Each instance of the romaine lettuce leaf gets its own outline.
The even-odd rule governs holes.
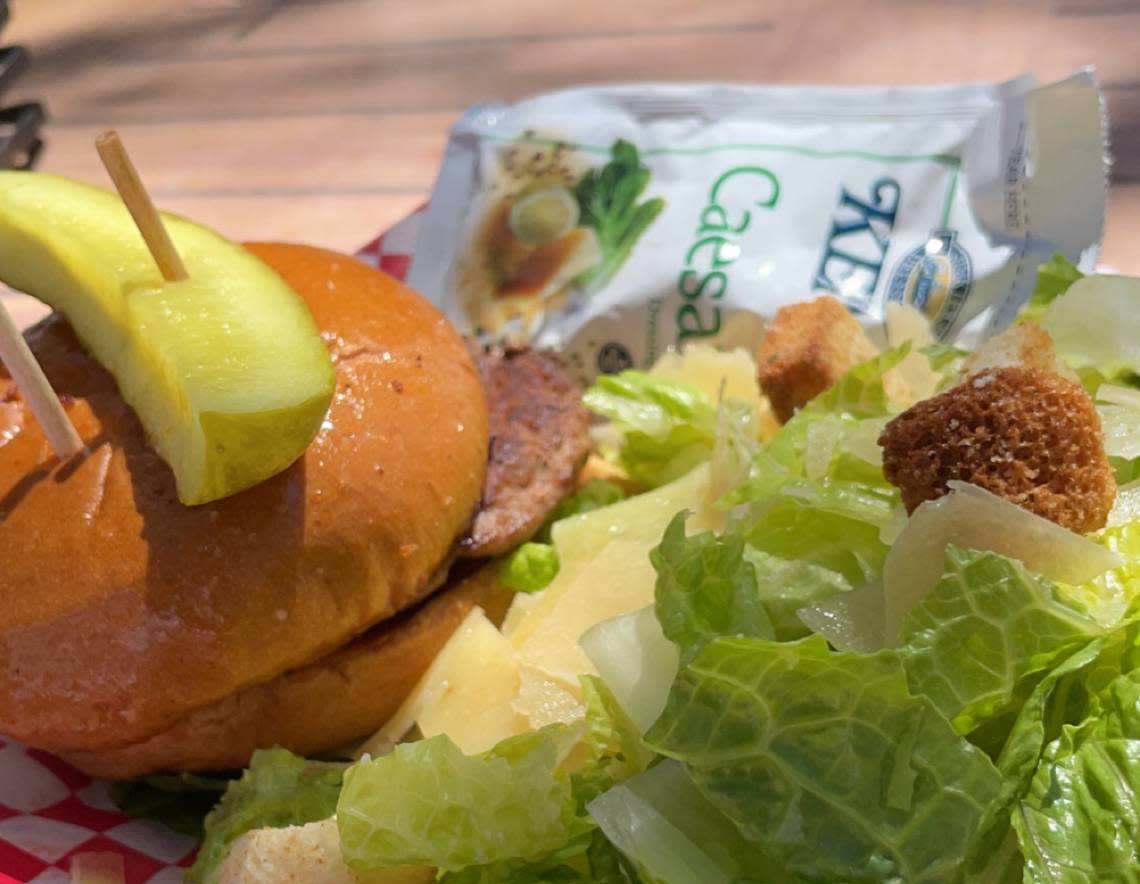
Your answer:
[[[808,403],[801,411],[834,414],[844,414],[859,418],[879,417],[890,414],[894,410],[888,388],[887,373],[901,363],[910,352],[910,343],[905,343],[900,346],[888,349],[871,359],[857,365],[842,374],[833,385]]]
[[[570,801],[574,814],[570,838],[556,850],[528,859],[503,859],[446,873],[440,880],[445,884],[525,884],[529,882],[596,882],[600,884],[621,884],[638,881],[627,862],[597,829],[595,823],[586,813],[586,803],[626,779],[643,771],[656,757],[643,742],[640,734],[604,683],[595,677],[584,676],[582,686],[586,707],[585,722],[578,741],[563,764],[575,770],[570,776]]]
[[[566,727],[555,726],[505,740],[483,755],[465,756],[446,735],[397,746],[390,754],[358,763],[348,771],[336,810],[343,854],[350,867],[361,870],[421,865],[434,866],[446,871],[507,860],[534,861],[559,851],[577,834],[569,776],[556,770],[564,744],[574,741]]]
[[[1140,519],[1104,528],[1090,538],[1122,557],[1122,564],[1081,585],[1057,584],[1057,591],[1061,598],[1084,611],[1104,627],[1113,627],[1122,623],[1140,596]]]
[[[1140,279],[1128,277],[1097,274],[1077,280],[1048,306],[1040,322],[1053,338],[1059,356],[1080,374],[1083,382],[1095,390],[1101,380],[1130,380],[1140,371],[1140,317],[1135,307],[1140,294]]]
[[[1102,632],[1098,623],[1059,601],[1053,583],[1029,572],[1021,563],[995,553],[966,550],[951,545],[946,548],[944,577],[904,621],[901,654],[912,692],[926,697],[965,735],[988,719],[1006,712],[1025,691],[1017,690],[1025,678],[1044,671]]]
[[[581,681],[586,704],[585,721],[575,725],[557,725],[504,740],[486,753],[467,757],[444,735],[398,746],[384,757],[362,761],[347,772],[337,814],[343,854],[352,869],[369,870],[422,865],[439,867],[446,882],[585,881],[604,874],[625,875],[624,866],[595,837],[596,826],[584,809],[587,802],[619,782],[644,770],[655,757],[604,683],[590,676]]]
[[[884,374],[906,357],[909,348],[904,344],[850,370],[834,386],[799,411],[753,459],[748,476],[721,499],[720,505],[732,509],[733,520],[742,530],[750,550],[803,566],[813,566],[834,573],[843,588],[860,585],[879,577],[888,550],[883,538],[896,531],[901,511],[899,491],[884,478],[877,438],[892,407],[884,383]]]
[[[879,526],[885,526],[894,521],[900,498],[898,490],[882,480],[881,467],[877,473],[878,481],[850,481],[826,476],[816,481],[797,474],[781,464],[766,452],[762,452],[753,460],[747,480],[724,498],[724,503],[729,506],[753,501],[765,507],[775,498],[786,498],[814,509]]]
[[[462,870],[442,874],[439,879],[440,884],[650,884],[641,882],[617,849],[597,829],[580,835],[559,851],[535,861],[505,861],[483,866],[472,866]]]
[[[1028,301],[1018,313],[1018,320],[1040,321],[1050,304],[1076,281],[1085,275],[1061,253],[1056,253],[1044,264],[1039,266],[1035,286]]]
[[[596,827],[586,810],[587,803],[626,779],[643,771],[656,757],[643,742],[641,735],[601,679],[585,675],[582,685],[586,706],[585,723],[578,743],[571,751],[564,765],[575,768],[570,779],[574,818],[570,840],[556,850],[529,860],[507,859],[444,874],[441,879],[442,884],[522,884],[546,882],[594,882],[598,884],[621,884],[638,881],[628,863]]]
[[[782,558],[746,544],[740,525],[718,535],[707,533],[686,537],[684,529],[684,514],[677,515],[667,529],[660,545],[650,555],[658,576],[655,591],[656,613],[666,636],[680,648],[682,662],[688,662],[708,640],[722,635],[757,637],[788,641],[803,637],[810,632],[796,613],[810,604],[850,590],[850,583],[839,573],[803,560]]]
[[[234,841],[247,832],[259,828],[298,825],[328,818],[335,811],[343,777],[347,764],[306,760],[280,748],[256,751],[242,777],[231,783],[220,801],[207,817],[205,823],[206,836],[193,866],[186,873],[187,882],[212,882]]]
[[[749,547],[782,559],[814,565],[836,573],[851,586],[858,586],[878,578],[882,572],[888,548],[881,538],[880,526],[801,503],[790,498],[773,497],[762,507],[756,507],[756,514],[741,528]]]
[[[656,612],[665,635],[679,647],[682,665],[692,659],[700,648],[711,639],[721,635],[739,635],[774,638],[774,628],[760,595],[753,566],[744,556],[744,540],[731,532],[721,535],[707,533],[686,537],[684,525],[687,513],[679,513],[670,523],[660,544],[651,551],[650,558],[657,572],[655,595]]]
[[[811,881],[952,881],[985,810],[1000,790],[999,776],[990,759],[955,733],[947,721],[924,699],[910,696],[900,661],[890,652],[867,656],[831,652],[822,638],[813,637],[785,645],[758,639],[718,639],[706,645],[690,665],[681,670],[663,715],[646,738],[652,748],[684,763],[698,788],[749,840],[793,873]]]
[[[994,719],[969,736],[971,741],[995,755],[1003,780],[1000,794],[987,811],[978,836],[967,852],[968,881],[995,881],[991,873],[1000,845],[1007,845],[1011,826],[1011,813],[1028,791],[1047,746],[1056,743],[1066,726],[1086,721],[1100,714],[1103,706],[1100,696],[1122,673],[1135,671],[1140,664],[1140,621],[1130,620],[1085,645],[1060,662],[1038,682],[1012,721]]]
[[[971,734],[971,741],[994,754],[1002,779],[999,794],[984,813],[976,835],[966,851],[966,880],[980,884],[1002,884],[1022,880],[1021,870],[1024,864],[1017,837],[1011,826],[1011,812],[1027,791],[1045,745],[1059,731],[1072,685],[1081,682],[1109,644],[1106,638],[1098,638],[1073,653],[1038,682],[1011,722],[994,719],[982,731]]]
[[[650,487],[656,487],[678,478],[711,457],[717,434],[717,403],[702,391],[681,381],[657,377],[642,371],[628,370],[616,375],[603,375],[585,392],[583,401],[589,409],[610,420],[612,428],[620,434],[620,446],[616,456],[618,464],[636,481]],[[755,406],[742,400],[728,398],[723,402],[733,421],[756,426]]]
[[[1012,819],[1025,860],[1027,882],[1140,881],[1140,672],[1135,671],[1116,678],[1100,695],[1098,714],[1078,726],[1066,726],[1060,738],[1048,746],[1028,792]]]
[[[789,641],[804,637],[811,632],[800,619],[798,612],[811,605],[851,591],[851,584],[839,573],[809,562],[782,558],[746,545],[743,556],[754,568],[760,593],[777,641]]]

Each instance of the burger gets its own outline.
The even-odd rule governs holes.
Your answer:
[[[328,347],[337,378],[333,401],[321,428],[301,458],[284,471],[239,494],[194,507],[179,502],[171,469],[148,444],[142,426],[107,372],[82,349],[64,318],[53,314],[25,335],[87,447],[64,465],[51,460],[44,437],[8,374],[0,367],[0,667],[0,732],[56,754],[95,776],[129,778],[160,771],[241,768],[257,748],[280,745],[307,756],[335,750],[367,736],[388,719],[465,615],[477,604],[499,617],[507,604],[492,560],[533,535],[573,483],[587,451],[587,419],[576,384],[551,360],[527,349],[473,349],[426,300],[390,277],[342,254],[299,245],[251,244],[247,248],[280,274],[305,301]]]

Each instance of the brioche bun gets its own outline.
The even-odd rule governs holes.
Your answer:
[[[302,458],[286,471],[234,497],[191,508],[178,503],[172,472],[151,448],[110,375],[82,351],[64,320],[51,316],[26,334],[89,451],[60,466],[7,374],[0,368],[0,660],[0,733],[58,753],[104,753],[145,742],[210,706],[321,659],[372,626],[415,604],[437,585],[457,537],[465,530],[479,501],[487,457],[487,409],[480,381],[463,340],[430,303],[386,275],[338,253],[297,245],[255,244],[248,248],[280,273],[307,303],[336,363],[337,388],[327,421]],[[323,748],[319,721],[312,736],[296,730],[298,749]],[[318,719],[313,705],[300,704],[297,714]],[[379,670],[403,664],[389,654]],[[436,642],[440,629],[423,628]]]
[[[137,744],[101,752],[65,753],[66,761],[95,777],[126,780],[156,771],[190,771],[221,770],[243,767],[256,749],[279,745],[304,756],[351,745],[376,732],[393,715],[447,641],[475,606],[481,606],[493,621],[500,622],[512,594],[499,585],[497,564],[486,564],[467,577],[460,578],[411,609],[381,623],[319,660],[238,692],[188,714],[167,730]]]

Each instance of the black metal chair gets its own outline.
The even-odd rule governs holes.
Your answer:
[[[41,129],[46,120],[46,111],[40,102],[31,102],[0,108],[0,168],[28,169],[34,165],[43,147]],[[29,55],[23,46],[0,47],[0,96],[9,89],[13,83],[26,69],[29,63]],[[0,0],[0,29],[7,23],[9,12],[7,0]]]

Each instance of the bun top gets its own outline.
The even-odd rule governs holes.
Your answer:
[[[0,733],[55,751],[109,749],[146,739],[196,708],[316,658],[424,596],[474,512],[483,484],[488,438],[485,396],[464,342],[430,303],[393,279],[345,255],[310,247],[253,243],[248,248],[281,274],[305,299],[332,354],[338,381],[328,419],[302,458],[284,472],[238,495],[194,508],[179,504],[171,470],[146,443],[139,421],[119,396],[112,377],[81,350],[65,321],[53,315],[26,334],[89,451],[59,466],[37,424],[0,366],[0,644]]]

